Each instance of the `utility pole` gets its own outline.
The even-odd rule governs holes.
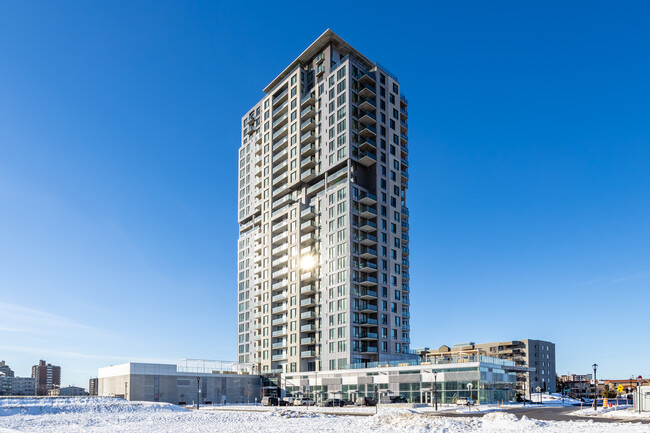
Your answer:
[[[596,373],[598,365],[595,362],[592,366],[594,371],[594,394],[593,407],[596,412],[597,410],[597,382]]]
[[[436,412],[438,408],[437,401],[437,372],[434,371],[434,398],[435,406],[435,410]]]

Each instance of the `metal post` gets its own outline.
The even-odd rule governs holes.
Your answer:
[[[125,400],[128,400],[127,391],[127,383],[129,383],[125,381],[125,389],[124,396]]]
[[[435,409],[437,412],[438,407],[437,402],[437,372],[434,372],[434,397]]]
[[[197,411],[199,409],[200,401],[200,378],[201,377],[197,376],[197,403],[196,407]]]
[[[597,380],[596,373],[598,365],[595,362],[592,366],[594,371],[594,396],[593,407],[596,412],[597,410]]]

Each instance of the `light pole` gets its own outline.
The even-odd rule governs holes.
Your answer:
[[[470,410],[470,404],[472,399],[471,398],[471,390],[473,386],[473,384],[472,383],[468,383],[467,386],[469,396],[468,397],[467,403],[468,409],[468,413]]]
[[[437,401],[437,372],[435,371],[433,372],[434,378],[434,398],[435,410],[436,412],[438,408]]]
[[[537,385],[536,390],[539,396],[539,404],[542,404],[542,400],[541,391],[542,388],[539,386],[538,387]]]
[[[199,409],[200,401],[200,395],[201,391],[200,386],[200,378],[201,377],[197,376],[197,403],[196,407],[197,411]]]
[[[594,371],[594,396],[593,407],[596,412],[597,410],[597,380],[596,373],[598,365],[595,362],[592,366]]]

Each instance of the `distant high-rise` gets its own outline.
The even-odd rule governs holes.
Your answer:
[[[4,375],[6,377],[14,377],[14,371],[9,367],[3,359],[1,362],[0,360],[0,375]]]
[[[396,77],[384,67],[369,60],[328,29],[263,90],[267,94],[243,116],[239,155],[238,328],[238,361],[257,364],[262,372],[332,370],[404,358],[410,348],[409,231],[409,214],[406,204],[408,173],[407,101]]]
[[[48,391],[56,387],[60,387],[61,379],[61,367],[50,364],[46,364],[46,361],[40,360],[38,365],[34,365],[32,368],[32,378],[36,378],[36,395],[48,395]]]

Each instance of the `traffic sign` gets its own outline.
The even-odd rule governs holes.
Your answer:
[[[624,389],[624,386],[620,384],[616,387],[617,392],[622,393]]]

